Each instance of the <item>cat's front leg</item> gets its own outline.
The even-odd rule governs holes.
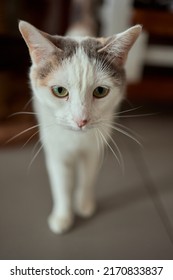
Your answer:
[[[77,187],[75,191],[74,202],[74,207],[76,214],[77,214],[83,217],[91,217],[94,213],[96,208],[95,193],[95,182],[97,177],[99,166],[99,161],[98,154],[96,153],[89,153],[87,154],[82,156],[78,166],[78,183]]]
[[[47,162],[47,167],[50,179],[52,195],[53,203],[53,207],[52,212],[49,217],[48,219],[48,223],[50,228],[53,233],[60,234],[66,232],[72,226],[74,217],[73,218],[72,201],[73,182],[74,176],[73,169],[71,165],[62,161],[50,158],[48,158],[46,162]]]

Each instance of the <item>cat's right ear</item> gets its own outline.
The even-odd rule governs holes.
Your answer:
[[[20,21],[19,24],[19,29],[22,35],[22,36],[26,43],[29,49],[30,54],[33,64],[38,64],[44,61],[47,57],[49,55],[55,51],[56,47],[45,37],[44,36],[39,30],[32,25],[27,22],[23,21]]]
[[[118,67],[123,67],[126,61],[128,54],[128,53],[135,42],[139,36],[142,30],[142,26],[140,25],[136,25],[132,27],[123,32],[112,36],[108,38],[102,39],[102,42],[104,46],[100,49],[98,51],[99,53],[103,53],[104,52],[112,57],[112,62]]]

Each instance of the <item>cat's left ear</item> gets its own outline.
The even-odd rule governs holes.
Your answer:
[[[102,38],[102,43],[104,41],[104,46],[100,49],[97,51],[100,53],[104,52],[111,56],[113,61],[117,67],[123,67],[126,61],[128,53],[131,48],[140,34],[142,30],[142,26],[140,25],[136,25],[132,27],[121,33],[115,35],[106,39],[103,39]]]
[[[40,64],[38,63],[44,62],[46,57],[51,54],[56,50],[54,49],[61,51],[51,42],[43,35],[47,33],[44,33],[42,32],[29,23],[24,21],[20,21],[19,24],[19,29],[29,49],[30,55],[33,63],[36,64]]]

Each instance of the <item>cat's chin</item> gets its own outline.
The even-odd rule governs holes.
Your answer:
[[[88,131],[89,129],[89,127],[83,127],[81,128],[77,127],[73,127],[67,126],[69,127],[64,127],[65,129],[79,133],[84,133]]]
[[[66,130],[75,132],[80,133],[84,133],[91,130],[92,127],[93,129],[93,127],[88,125],[80,128],[81,127],[76,126],[64,125],[59,125]]]

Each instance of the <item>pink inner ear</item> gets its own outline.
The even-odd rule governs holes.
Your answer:
[[[41,60],[45,60],[44,59],[49,52],[46,48],[40,47],[37,45],[35,45],[35,46],[31,44],[29,48],[30,54],[32,58],[35,63],[39,63]]]
[[[142,29],[143,28],[139,25],[137,25],[130,28],[124,32],[118,34],[111,37],[105,40],[104,48],[103,46],[98,52],[105,52],[111,55],[112,57],[112,61],[117,65],[115,66],[123,67],[126,61],[128,54],[129,51],[133,45],[140,34]]]
[[[125,63],[127,58],[128,50],[128,46],[122,42],[120,41],[122,40],[117,39],[116,36],[113,36],[110,40],[110,37],[107,41],[107,45],[106,43],[105,46],[99,50],[98,49],[98,53],[104,52],[108,54],[112,57],[112,60],[109,61],[111,61],[118,67],[122,67]]]
[[[30,48],[30,54],[33,59],[35,63],[39,63],[44,56],[43,52],[40,51],[39,48],[34,49]]]
[[[45,58],[48,54],[52,53],[55,48],[55,47],[40,31],[30,24],[26,22],[21,21],[19,24],[19,28],[22,35],[29,49],[30,55],[32,59],[33,62],[37,64],[38,63]]]
[[[115,43],[109,43],[109,44],[98,51],[99,53],[104,52],[111,55],[109,56],[113,58],[112,59],[108,59],[109,61],[114,63],[117,67],[121,67],[125,64],[127,57],[128,53],[128,49],[127,48],[123,48],[123,46],[117,46],[117,48]]]

